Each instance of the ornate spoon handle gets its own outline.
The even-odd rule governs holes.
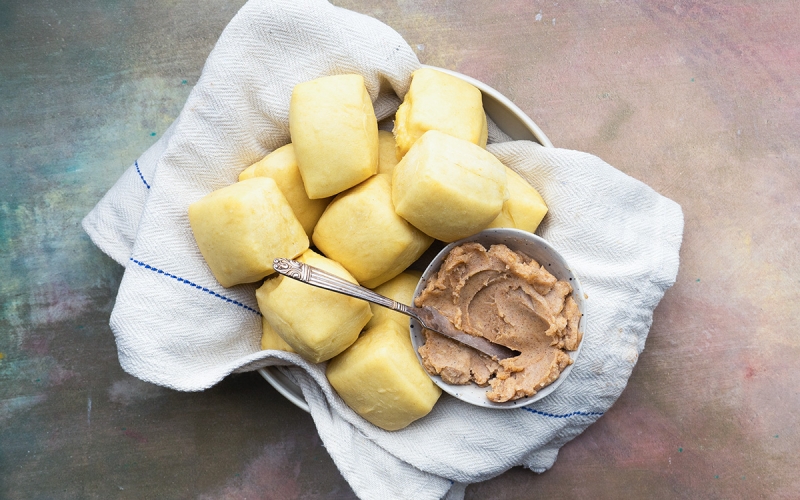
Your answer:
[[[374,292],[366,288],[354,284],[320,269],[305,264],[297,261],[282,258],[274,259],[273,267],[276,271],[290,278],[315,286],[377,304],[413,317],[418,317],[410,307]]]

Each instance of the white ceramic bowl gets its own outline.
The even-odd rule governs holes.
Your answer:
[[[585,332],[586,323],[584,295],[580,282],[561,255],[545,240],[535,235],[522,230],[503,228],[486,229],[475,235],[449,244],[431,261],[424,273],[414,293],[415,300],[424,289],[428,281],[433,278],[452,249],[464,243],[473,242],[481,243],[486,249],[495,244],[504,244],[512,250],[520,252],[533,259],[545,268],[558,279],[569,282],[573,289],[572,297],[583,315],[578,326],[579,332]],[[490,387],[480,387],[476,384],[452,385],[444,382],[439,376],[431,375],[432,381],[445,392],[468,403],[483,407],[497,409],[507,409],[525,406],[541,399],[552,393],[569,375],[575,363],[568,366],[554,382],[532,396],[503,403],[492,402],[485,396]],[[419,321],[411,318],[411,338],[417,357],[421,360],[418,350],[426,341]],[[573,361],[577,359],[583,344],[583,339],[575,351],[566,351]]]
[[[518,107],[499,92],[486,84],[465,75],[446,69],[428,66],[461,79],[477,87],[482,93],[484,110],[489,118],[504,132],[514,140],[529,140],[537,142],[546,147],[553,147],[551,142],[540,128]],[[281,367],[269,367],[258,370],[260,374],[280,393],[301,409],[309,411],[308,403],[304,400],[300,387],[286,376]]]

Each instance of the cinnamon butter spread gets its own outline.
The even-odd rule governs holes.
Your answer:
[[[431,306],[448,318],[458,329],[519,351],[520,355],[497,362],[485,355],[434,332],[425,329],[426,343],[418,349],[425,368],[429,373],[440,376],[445,383],[462,385],[474,382],[480,386],[492,386],[486,396],[493,402],[505,402],[533,395],[557,379],[560,373],[573,362],[566,352],[576,350],[583,335],[577,330],[581,314],[576,303],[571,296],[572,288],[568,282],[558,280],[535,261],[502,245],[493,245],[488,251],[480,243],[466,243],[455,248],[449,253],[437,274],[431,279],[415,302],[416,306]]]

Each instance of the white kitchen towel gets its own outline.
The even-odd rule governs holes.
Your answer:
[[[362,73],[379,118],[391,117],[419,62],[406,42],[389,27],[371,18],[335,7],[322,0],[250,0],[223,31],[178,119],[159,141],[136,161],[84,220],[83,226],[96,245],[126,267],[111,319],[122,367],[137,378],[181,391],[205,390],[232,372],[283,364],[302,389],[323,442],[356,494],[365,499],[403,498],[426,499],[462,499],[466,483],[486,480],[518,464],[540,472],[552,466],[559,448],[602,415],[619,396],[644,345],[656,305],[676,277],[683,224],[680,206],[595,157],[585,153],[543,147],[527,141],[493,143],[488,149],[537,187],[551,210],[538,232],[562,253],[580,279],[588,296],[583,350],[571,373],[555,393],[527,408],[499,411],[473,407],[443,394],[431,414],[400,431],[386,432],[364,421],[341,401],[324,378],[324,366],[307,363],[294,354],[260,350],[261,319],[251,284],[225,289],[216,282],[195,245],[186,215],[188,205],[214,190],[236,181],[239,172],[288,140],[288,102],[294,84],[329,74]]]

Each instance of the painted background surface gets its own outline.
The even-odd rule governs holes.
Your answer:
[[[467,498],[800,498],[800,292],[800,43],[800,4],[794,1],[744,2],[361,1],[338,0],[333,3],[377,17],[401,33],[424,63],[450,68],[482,80],[506,95],[535,120],[556,146],[591,152],[681,204],[687,220],[678,280],[657,309],[647,345],[620,400],[600,420],[562,450],[554,468],[540,476],[519,468],[467,489]],[[180,110],[215,40],[243,2],[0,0],[0,498],[353,498],[322,445],[309,416],[289,404],[255,374],[236,375],[203,394],[177,393],[141,382],[121,372],[107,322],[123,270],[89,243],[78,223],[130,163],[162,134]]]

